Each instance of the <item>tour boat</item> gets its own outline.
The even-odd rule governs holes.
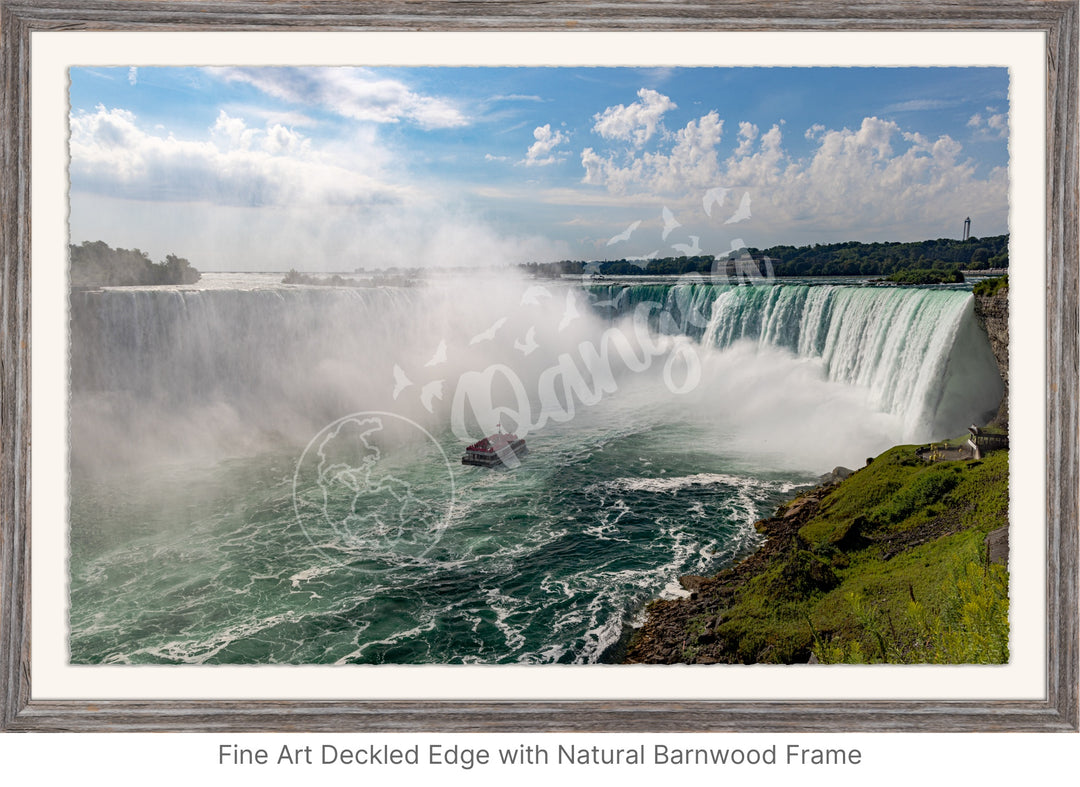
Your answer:
[[[498,432],[466,447],[462,460],[462,464],[484,467],[515,466],[529,453],[524,439],[518,438],[516,434],[502,432],[501,427]]]

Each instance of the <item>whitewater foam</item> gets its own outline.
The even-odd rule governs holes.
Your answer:
[[[729,288],[702,284],[634,285],[614,294],[619,306],[565,324],[563,284],[551,284],[555,296],[524,304],[512,287],[471,293],[451,287],[346,291],[286,287],[154,289],[79,294],[73,301],[72,454],[106,459],[158,434],[163,445],[143,455],[189,459],[184,442],[202,432],[220,442],[249,439],[254,452],[229,463],[218,450],[198,473],[117,474],[114,486],[96,487],[80,468],[72,501],[72,658],[73,662],[596,663],[653,597],[685,595],[679,575],[713,573],[752,550],[761,538],[752,525],[794,490],[836,464],[849,464],[910,436],[970,423],[994,395],[992,356],[970,313],[969,293],[797,285]],[[657,371],[620,370],[612,395],[530,436],[531,458],[511,473],[454,469],[458,496],[437,550],[409,560],[347,543],[329,522],[310,522],[311,541],[300,533],[283,475],[311,434],[346,413],[364,409],[406,410],[428,426],[451,457],[462,447],[449,429],[447,401],[433,400],[430,413],[418,401],[421,387],[443,378],[449,395],[455,373],[490,362],[511,363],[525,358],[512,344],[535,324],[538,345],[519,374],[535,383],[555,358],[621,323],[617,311],[648,299],[663,305],[655,329],[685,334],[679,344],[700,354],[703,375],[696,390],[675,396]],[[389,445],[382,456],[433,504],[442,499],[423,451]],[[495,290],[515,308],[493,341],[468,343],[502,316],[480,308]],[[393,398],[392,363],[402,363],[413,385]],[[279,433],[272,449],[260,448],[251,435],[261,429]],[[374,578],[350,569],[366,561],[386,570]]]

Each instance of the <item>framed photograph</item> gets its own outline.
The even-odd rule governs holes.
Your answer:
[[[3,315],[0,496],[0,729],[46,731],[860,731],[1077,731],[1077,704],[1077,5],[1073,2],[802,4],[763,11],[751,2],[582,4],[442,3],[0,3],[3,56]]]

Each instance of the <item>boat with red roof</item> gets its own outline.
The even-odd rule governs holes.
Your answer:
[[[500,424],[498,432],[482,439],[475,443],[466,447],[462,460],[462,464],[484,467],[515,466],[520,463],[520,459],[528,454],[525,440],[512,433],[503,432]]]

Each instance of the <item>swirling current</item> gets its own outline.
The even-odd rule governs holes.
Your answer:
[[[987,341],[973,320],[970,290],[877,288],[834,283],[739,286],[694,282],[441,281],[411,288],[337,288],[276,285],[272,277],[208,274],[198,287],[122,288],[72,293],[70,435],[70,660],[77,664],[419,664],[594,663],[617,659],[619,644],[650,598],[681,593],[679,575],[712,573],[753,550],[760,539],[752,523],[837,464],[853,467],[892,444],[947,437],[996,409],[1002,388]],[[517,432],[530,450],[519,466],[494,470],[459,463],[464,446],[498,428]]]

